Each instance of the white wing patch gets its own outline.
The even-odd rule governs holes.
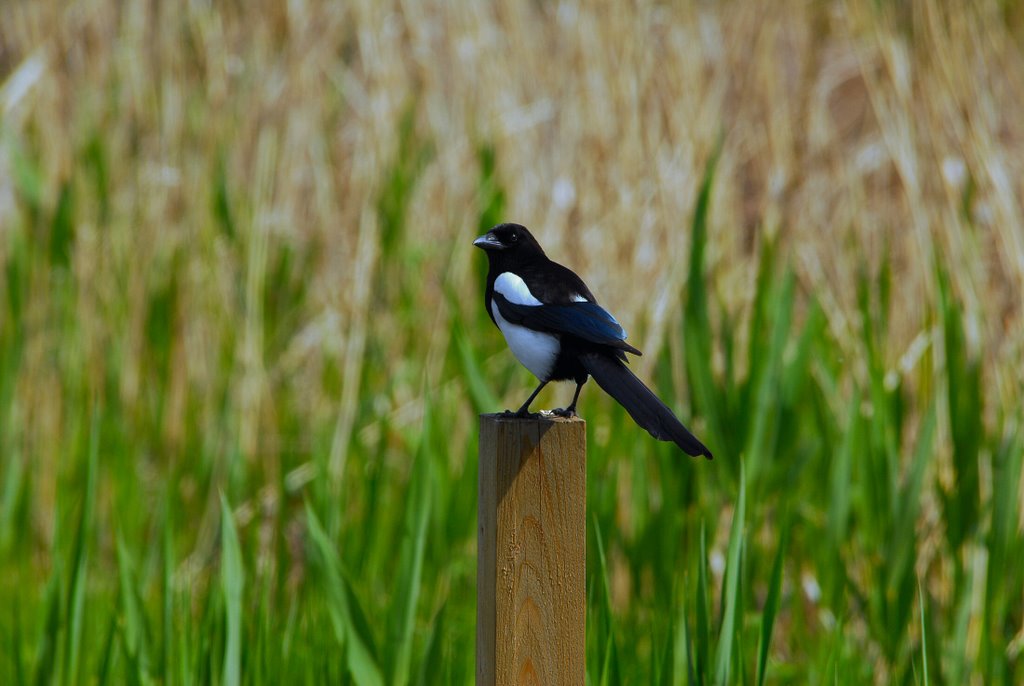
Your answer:
[[[587,298],[584,296],[579,294],[575,294],[571,299],[575,302],[589,302]]]
[[[526,327],[511,323],[502,317],[496,302],[492,299],[491,310],[497,324],[516,359],[540,380],[546,380],[552,371],[560,349],[560,342],[557,336],[532,330]],[[502,292],[507,299],[512,300],[509,296]]]
[[[522,278],[515,274],[510,272],[504,272],[495,279],[494,286],[494,290],[502,295],[510,302],[517,305],[538,306],[544,304],[533,295]]]

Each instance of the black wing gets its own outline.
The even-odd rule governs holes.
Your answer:
[[[513,303],[496,291],[491,294],[502,317],[508,321],[536,331],[559,334],[568,334],[591,343],[613,347],[638,355],[642,354],[639,350],[625,342],[626,332],[612,315],[599,305],[593,302],[575,302],[567,304],[523,305]]]

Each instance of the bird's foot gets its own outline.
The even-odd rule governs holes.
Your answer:
[[[520,408],[518,411],[514,411],[507,409],[502,413],[502,416],[508,418],[533,419],[539,417],[539,413],[531,413],[525,408]]]
[[[575,407],[571,406],[567,408],[556,408],[550,411],[552,415],[564,418],[573,418],[578,416]]]

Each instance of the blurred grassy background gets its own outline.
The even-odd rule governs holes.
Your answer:
[[[469,243],[481,230],[506,219],[528,224],[552,256],[577,270],[647,354],[634,364],[717,454],[714,463],[695,462],[645,436],[595,387],[585,390],[580,411],[589,420],[588,679],[593,683],[1021,683],[1024,679],[1024,515],[1022,511],[1024,212],[1024,10],[1019,2],[578,3],[574,2],[147,2],[7,0],[0,7],[0,683],[468,683],[473,677],[477,413],[519,404],[532,387],[482,310],[483,259]],[[540,405],[565,404],[569,386],[544,393]]]

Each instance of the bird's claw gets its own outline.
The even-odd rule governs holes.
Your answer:
[[[559,417],[566,418],[573,418],[578,416],[578,415],[574,407],[567,408],[556,408],[551,410],[551,414]]]
[[[540,417],[539,413],[532,413],[524,408],[520,408],[520,410],[514,411],[507,409],[502,413],[503,417],[509,418],[530,419]]]

